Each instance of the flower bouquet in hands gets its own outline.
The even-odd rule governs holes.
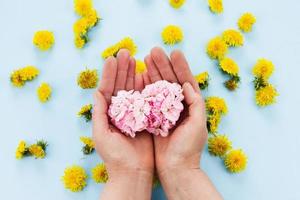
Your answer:
[[[118,92],[117,96],[112,97],[112,101],[108,111],[108,114],[111,118],[112,123],[126,135],[133,137],[135,137],[136,133],[145,130],[155,135],[160,135],[164,137],[168,136],[169,130],[174,127],[184,108],[182,101],[183,101],[184,97],[182,93],[183,91],[180,85],[176,83],[172,83],[162,80],[146,86],[142,92],[132,90],[128,91],[123,90]]]

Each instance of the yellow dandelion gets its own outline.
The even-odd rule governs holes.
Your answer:
[[[239,71],[239,68],[236,62],[230,58],[225,58],[221,60],[219,64],[222,71],[228,74],[233,76],[237,76]]]
[[[30,81],[34,79],[39,75],[39,71],[36,67],[32,66],[27,66],[22,68],[21,68],[14,71],[13,72],[10,77],[11,82],[14,86],[19,87],[20,87],[24,86],[26,81]]]
[[[99,21],[99,17],[96,10],[94,9],[92,9],[85,17],[87,23],[89,28],[96,26],[97,22]]]
[[[201,90],[202,88],[202,90],[208,87],[209,81],[209,76],[208,72],[204,72],[202,73],[201,73],[195,76],[195,80],[196,80]]]
[[[45,152],[41,146],[37,144],[32,144],[34,145],[30,145],[29,148],[29,153],[34,156],[36,157],[34,158],[44,158],[45,156]]]
[[[137,50],[137,48],[134,42],[130,37],[125,37],[127,38],[122,39],[118,44],[119,51],[121,49],[127,49],[132,57],[133,56],[136,54]]]
[[[88,89],[95,88],[97,86],[98,80],[98,74],[96,69],[94,70],[87,69],[83,71],[78,75],[77,82],[77,84],[83,89]]]
[[[46,102],[51,98],[52,90],[51,86],[47,83],[43,83],[38,87],[37,91],[37,95],[40,101],[40,102],[44,103]]]
[[[76,47],[80,49],[83,48],[86,43],[87,42],[85,37],[82,37],[78,35],[76,35],[74,41]]]
[[[88,177],[85,171],[82,167],[75,165],[74,166],[66,168],[62,177],[62,180],[64,184],[65,188],[70,190],[73,192],[78,192],[83,190],[87,183],[86,182],[87,177]]]
[[[210,58],[215,59],[222,59],[226,54],[228,50],[228,48],[227,44],[223,41],[221,37],[218,37],[211,39],[207,45],[207,54],[208,54]]]
[[[224,159],[224,163],[228,171],[234,173],[238,173],[244,170],[246,170],[245,169],[247,165],[247,157],[245,153],[240,149],[236,149],[238,150],[232,150],[228,153],[226,155]]]
[[[130,37],[126,37],[117,43],[105,49],[102,53],[102,58],[106,59],[107,58],[111,56],[117,57],[116,56],[120,49],[127,49],[130,53],[131,56],[133,56],[135,55],[137,51],[137,47],[134,42]]]
[[[169,4],[174,8],[177,9],[181,7],[185,2],[185,0],[169,0]]]
[[[78,20],[74,23],[73,28],[73,30],[75,34],[75,36],[85,37],[84,36],[86,35],[89,28],[89,20],[88,22],[87,18],[82,18]]]
[[[88,105],[84,105],[77,114],[80,118],[81,117],[85,118],[86,122],[90,121],[92,118],[92,104],[86,104]]]
[[[231,142],[228,138],[227,136],[223,135],[215,135],[217,136],[210,137],[208,140],[208,150],[210,153],[211,154],[215,156],[222,156],[226,154],[232,147]]]
[[[267,106],[272,104],[276,102],[276,98],[278,95],[278,93],[273,85],[269,84],[266,86],[261,88],[256,91],[256,101],[257,105],[262,106]]]
[[[89,137],[85,137],[83,136],[81,137],[80,138],[80,139],[84,144],[90,146],[88,147],[94,148],[94,144],[93,140]]]
[[[221,114],[217,113],[212,114],[208,113],[207,118],[207,128],[209,133],[216,133],[221,120]]]
[[[205,102],[206,104],[206,108],[209,113],[216,114],[226,114],[228,111],[226,103],[224,99],[219,97],[214,96],[206,98]]]
[[[10,80],[13,86],[17,87],[21,87],[25,85],[25,81],[22,79],[21,70],[15,70],[15,72],[14,70],[10,76]]]
[[[256,21],[256,19],[254,15],[250,13],[246,13],[244,14],[239,18],[238,22],[238,26],[241,31],[245,32],[249,32],[251,31],[253,26]]]
[[[17,159],[19,159],[23,158],[24,155],[28,154],[28,150],[26,142],[22,140],[22,141],[19,142],[15,155]]]
[[[91,10],[93,6],[92,1],[93,0],[74,0],[74,9],[76,13],[80,16],[85,16],[89,13],[90,13]]]
[[[116,57],[118,52],[120,49],[118,45],[119,44],[115,44],[115,45],[109,47],[105,49],[102,53],[102,58],[105,59],[111,56],[112,56]]]
[[[52,47],[55,41],[54,36],[55,35],[51,32],[46,30],[41,30],[36,32],[33,38],[33,44],[38,48],[43,51],[47,50]]]
[[[168,45],[173,45],[178,43],[182,41],[184,36],[182,31],[180,27],[178,26],[173,25],[169,25],[165,27],[162,32],[161,35],[164,43]]]
[[[20,70],[21,72],[21,76],[22,80],[26,81],[30,81],[37,77],[39,74],[39,70],[34,66],[27,66],[25,67]]]
[[[222,0],[208,0],[209,7],[210,9],[213,13],[217,13],[218,14],[223,12],[223,4]]]
[[[224,83],[225,87],[231,91],[233,91],[238,88],[239,82],[240,82],[240,78],[237,74],[236,76],[233,76],[228,80]]]
[[[135,70],[137,74],[140,74],[144,72],[145,70],[146,72],[146,66],[144,62],[140,60],[136,60],[136,70]]]
[[[107,182],[109,177],[108,176],[107,170],[105,164],[103,163],[101,163],[97,165],[92,169],[92,179],[97,183],[105,183]]]
[[[259,59],[253,68],[253,70],[252,71],[254,76],[259,77],[260,77],[266,80],[271,76],[274,71],[275,68],[272,62],[266,59]]]
[[[223,40],[225,41],[228,46],[242,46],[244,42],[244,39],[242,34],[238,31],[233,29],[229,29],[229,30],[224,31],[222,35]]]
[[[81,142],[85,143],[84,144],[84,148],[83,146],[82,150],[85,155],[91,154],[94,151],[95,147],[94,141],[89,137],[80,137]]]

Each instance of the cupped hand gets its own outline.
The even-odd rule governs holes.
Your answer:
[[[207,138],[206,118],[205,111],[205,105],[198,86],[191,72],[188,64],[184,56],[180,51],[176,50],[171,53],[170,60],[161,48],[156,47],[151,50],[150,55],[146,56],[145,61],[147,68],[147,72],[143,74],[145,84],[153,83],[159,80],[166,80],[172,82],[176,82],[183,85],[183,91],[185,99],[185,108],[175,128],[171,132],[168,137],[156,136],[154,138],[156,168],[160,178],[167,171],[174,169],[199,169],[201,153]]]
[[[93,122],[93,138],[95,142],[96,149],[105,163],[109,174],[109,179],[120,178],[120,174],[129,175],[127,174],[144,173],[149,173],[149,179],[152,179],[154,164],[154,159],[153,140],[150,134],[144,132],[140,133],[134,138],[130,138],[121,133],[118,129],[113,126],[107,116],[107,112],[112,96],[117,94],[118,90],[142,90],[144,86],[142,75],[135,75],[135,60],[131,58],[127,50],[120,50],[116,58],[112,57],[108,58],[105,62],[99,88],[94,95]]]

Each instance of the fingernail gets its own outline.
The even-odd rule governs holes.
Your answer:
[[[190,95],[188,96],[194,97],[195,95],[195,91],[191,84],[189,82],[185,82],[183,85],[183,89],[184,93]]]

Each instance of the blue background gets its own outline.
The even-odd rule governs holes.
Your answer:
[[[167,0],[94,0],[94,6],[103,19],[90,34],[91,41],[82,51],[74,48],[72,25],[78,19],[73,10],[73,1],[50,0],[46,1],[36,0],[0,0],[0,119],[0,192],[1,199],[62,200],[97,199],[103,187],[89,179],[87,187],[81,193],[73,193],[65,190],[60,180],[65,167],[75,164],[81,165],[88,171],[100,161],[97,155],[83,156],[79,137],[83,135],[91,136],[91,125],[76,117],[76,113],[82,105],[92,102],[92,90],[81,90],[76,83],[77,73],[86,68],[98,68],[100,74],[103,62],[100,54],[105,48],[126,36],[132,36],[138,47],[136,58],[142,59],[154,45],[161,45],[169,52],[176,47],[184,51],[195,74],[207,70],[211,77],[209,89],[204,92],[204,96],[217,95],[226,99],[229,109],[228,115],[223,118],[219,131],[228,135],[236,148],[243,148],[250,158],[247,170],[240,174],[229,174],[225,169],[221,160],[210,155],[204,150],[201,165],[226,200],[282,199],[289,200],[300,199],[300,158],[299,154],[300,138],[299,130],[300,96],[299,92],[300,34],[300,3],[296,0],[252,0],[244,1],[224,0],[224,14],[214,15],[209,11],[206,0],[190,0],[178,11],[170,7]],[[225,78],[205,53],[205,46],[208,40],[229,28],[236,28],[236,22],[240,15],[247,11],[254,13],[257,18],[257,23],[252,33],[246,34],[244,47],[230,50],[229,56],[235,59],[240,66],[242,82],[237,92],[228,92],[222,85]],[[251,70],[257,59],[263,57],[267,58],[275,62],[276,70],[270,81],[275,84],[280,94],[277,104],[266,108],[258,108],[255,104]],[[30,158],[16,160],[14,156],[16,146],[21,138],[31,143],[38,139],[46,139],[49,144],[47,157],[41,161]],[[9,75],[14,69],[28,65],[35,65],[42,71],[38,78],[21,89],[15,88],[9,83]],[[174,47],[163,46],[160,36],[162,28],[169,24],[176,24],[183,28],[185,36],[183,43]],[[36,30],[47,29],[54,32],[56,41],[55,46],[49,52],[40,52],[32,44],[32,36]],[[36,96],[36,89],[42,81],[51,83],[53,90],[52,100],[45,104],[40,104]],[[161,188],[155,190],[153,199],[164,199]]]

